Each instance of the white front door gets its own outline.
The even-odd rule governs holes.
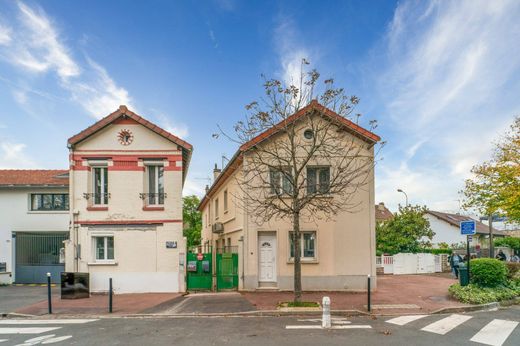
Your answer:
[[[276,282],[276,241],[276,235],[274,234],[272,235],[259,235],[258,242],[259,240],[259,282]]]

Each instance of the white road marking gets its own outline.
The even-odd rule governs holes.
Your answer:
[[[517,326],[519,322],[505,320],[495,319],[485,326],[476,334],[469,340],[471,341],[489,345],[498,346],[502,345]]]
[[[0,343],[3,342],[5,342],[9,340],[7,339],[0,339]]]
[[[33,338],[25,341],[25,343],[37,343],[47,339],[55,337],[55,334],[48,334],[50,335],[46,335]]]
[[[287,324],[286,329],[367,329],[373,328],[369,325],[345,325],[333,326],[330,328],[324,328],[320,325],[288,325]]]
[[[67,335],[69,336],[63,336],[50,339],[48,339],[42,342],[42,344],[51,344],[59,342],[72,338],[72,335]]]
[[[20,319],[14,319],[12,320],[0,320],[0,325],[25,325],[46,324],[44,325],[53,324],[80,324],[98,321],[98,319],[58,319],[38,320],[28,319],[24,320]]]
[[[331,318],[332,325],[333,324],[350,324],[351,322],[344,318]],[[298,322],[317,322],[321,323],[323,319],[319,318],[315,318],[313,319],[297,319]]]
[[[436,322],[432,323],[421,329],[421,330],[438,334],[443,335],[447,333],[461,324],[472,318],[472,316],[462,315],[457,314],[453,314]]]
[[[37,334],[44,333],[62,328],[60,327],[30,327],[26,328],[0,328],[0,334]]]
[[[422,318],[427,316],[429,315],[404,315],[406,316],[402,316],[391,319],[386,321],[388,323],[390,323],[402,326],[411,322]]]

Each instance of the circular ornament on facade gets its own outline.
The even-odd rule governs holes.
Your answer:
[[[126,146],[131,144],[134,138],[134,137],[131,131],[127,129],[122,129],[118,134],[118,140],[122,146],[123,145]]]
[[[313,130],[309,129],[306,129],[303,134],[305,139],[309,140],[313,139],[314,135],[314,134]]]

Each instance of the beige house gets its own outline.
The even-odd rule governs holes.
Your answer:
[[[245,168],[250,159],[246,148],[255,145],[274,145],[278,134],[275,126],[255,138],[241,147],[222,171],[216,168],[214,172],[214,183],[208,189],[199,207],[203,217],[202,244],[217,249],[229,249],[238,252],[238,289],[243,290],[272,289],[293,290],[294,261],[290,233],[293,227],[289,220],[272,218],[269,222],[258,223],[254,216],[243,207],[248,201],[239,185]],[[367,290],[367,275],[376,276],[375,257],[375,226],[374,179],[373,170],[370,171],[366,186],[356,191],[353,203],[357,205],[355,210],[340,212],[331,220],[306,221],[303,217],[300,221],[301,239],[302,284],[304,290],[335,290],[358,291]],[[373,162],[374,156],[373,145],[381,139],[373,133],[339,116],[313,100],[308,106],[291,116],[302,136],[308,129],[306,122],[307,115],[312,113],[325,121],[340,121],[337,131],[343,131],[346,140],[352,140],[364,148],[363,154]],[[312,159],[307,168],[306,175],[325,176],[335,167],[335,162],[325,162]],[[284,185],[271,181],[271,187]],[[324,170],[318,173],[310,170]]]
[[[175,292],[184,291],[184,260],[186,252],[186,243],[182,233],[182,190],[192,151],[191,145],[144,119],[121,105],[119,109],[68,140],[70,155],[70,239],[66,245],[66,272],[89,272],[91,291],[106,291],[111,277],[116,292]]]

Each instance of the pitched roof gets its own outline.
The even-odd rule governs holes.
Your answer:
[[[375,217],[376,221],[385,221],[390,219],[393,218],[393,214],[382,202],[376,205],[375,206]]]
[[[430,210],[426,212],[439,219],[448,223],[457,228],[459,228],[460,222],[468,220],[473,220],[471,217],[463,215],[434,211]],[[489,234],[489,226],[479,221],[474,220],[476,221],[476,234]],[[507,234],[503,231],[493,228],[493,235],[505,235]]]
[[[307,114],[315,110],[319,111],[322,115],[334,121],[336,121],[346,129],[363,139],[371,143],[376,143],[381,139],[379,136],[365,129],[322,105],[316,100],[312,100],[309,104],[279,123],[261,133],[249,141],[241,145],[230,161],[215,180],[201,201],[197,209],[202,210],[209,200],[209,196],[224,183],[227,179],[241,163],[242,155],[247,150],[265,140],[278,132],[285,126],[296,121]]]
[[[36,186],[46,186],[53,187],[51,186],[59,187],[68,186],[69,184],[68,170],[14,170],[0,170],[0,187],[13,187]]]
[[[192,145],[158,126],[129,110],[126,105],[121,105],[119,109],[98,121],[84,130],[68,139],[68,145],[73,146],[79,143],[109,125],[121,119],[124,121],[130,119],[147,128],[157,134],[169,140],[182,148],[183,164],[183,182],[185,181],[190,160],[193,149]]]

